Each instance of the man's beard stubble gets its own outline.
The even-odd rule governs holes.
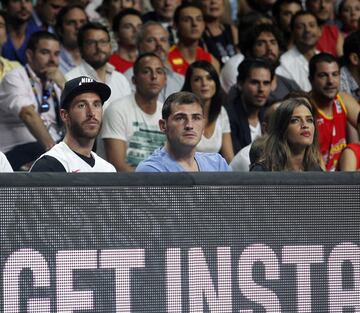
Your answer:
[[[96,138],[100,132],[102,125],[102,123],[100,122],[98,130],[94,134],[90,134],[84,131],[81,125],[82,124],[71,122],[70,128],[71,134],[72,132],[73,137],[81,139],[88,139],[88,140]]]

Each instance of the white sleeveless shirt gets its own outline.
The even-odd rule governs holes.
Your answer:
[[[62,141],[54,146],[48,151],[42,155],[39,159],[44,156],[49,156],[53,157],[59,161],[63,166],[68,173],[75,172],[117,172],[114,166],[105,160],[100,157],[95,153],[91,152],[92,157],[94,158],[95,162],[94,166],[92,167],[80,157],[76,153],[70,149],[66,143]]]

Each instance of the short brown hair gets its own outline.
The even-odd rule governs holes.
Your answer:
[[[166,121],[171,114],[171,109],[173,104],[189,104],[198,103],[201,107],[203,111],[204,109],[204,103],[202,99],[193,93],[191,92],[185,91],[181,91],[172,94],[166,99],[163,105],[162,110],[162,118]]]

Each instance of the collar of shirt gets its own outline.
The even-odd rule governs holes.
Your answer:
[[[36,88],[36,92],[40,95],[42,95],[43,87],[42,83],[40,79],[28,64],[25,65],[25,66],[27,70],[31,77],[31,78],[34,82],[34,88]],[[57,84],[50,80],[47,80],[45,84],[46,88],[54,88],[58,101],[59,101],[61,93],[61,91],[60,87],[56,85]],[[52,97],[50,97],[49,101],[52,101]],[[29,78],[30,84],[31,82]]]
[[[36,12],[34,8],[32,15],[32,18],[36,25],[40,30],[44,30],[49,32],[51,33],[55,33],[55,32],[54,28],[50,25],[45,26]]]
[[[69,67],[69,68],[73,68],[77,66],[76,65],[72,56],[70,52],[62,45],[61,44],[60,55],[60,60],[66,63]]]
[[[297,57],[299,57],[303,64],[307,66],[305,67],[308,67],[309,61],[305,58],[304,54],[301,53],[298,48],[295,45],[287,51],[292,51],[292,54],[296,56]],[[316,49],[315,51],[315,55],[320,53],[320,51]]]
[[[35,10],[33,10],[32,17],[38,27],[41,28],[43,24]]]
[[[38,85],[39,83],[41,87],[42,84],[40,78],[39,78],[29,65],[28,62],[25,66],[27,70],[27,71],[30,75],[32,80],[33,79]]]
[[[81,65],[84,69],[88,76],[96,80],[96,81],[100,81],[100,80],[95,69],[89,64],[86,61],[82,60],[81,63]],[[115,69],[115,67],[109,63],[106,63],[106,82],[104,83],[110,83],[110,79]]]

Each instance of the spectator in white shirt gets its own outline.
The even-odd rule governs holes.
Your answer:
[[[303,90],[307,92],[311,90],[311,85],[308,78],[309,74],[309,61],[314,55],[318,53],[316,46],[321,35],[321,31],[316,18],[312,13],[305,11],[298,11],[293,17],[291,23],[292,32],[294,40],[294,46],[282,55],[280,59],[281,65],[276,69],[276,73],[290,79],[294,80]]]
[[[97,81],[105,83],[111,88],[111,95],[104,105],[104,112],[106,109],[108,104],[130,94],[131,92],[130,86],[126,78],[120,73],[116,71],[112,65],[108,63],[111,53],[111,46],[109,33],[106,27],[98,23],[88,23],[83,25],[78,34],[78,43],[82,59],[81,64],[73,69],[65,75],[66,79],[69,80],[81,76],[87,76],[92,78]]]
[[[129,172],[134,170],[138,163],[146,158],[157,148],[163,145],[165,138],[164,134],[160,132],[158,122],[161,116],[162,103],[158,101],[159,94],[166,82],[166,74],[164,69],[164,65],[159,57],[153,53],[146,53],[139,56],[135,62],[134,67],[134,74],[133,81],[136,87],[135,94],[129,96],[110,104],[104,115],[101,137],[104,141],[107,160],[114,165],[118,171],[125,171]]]
[[[30,38],[26,52],[27,62],[26,67],[19,67],[8,73],[3,79],[0,89],[0,150],[5,153],[14,170],[18,170],[23,166],[33,161],[46,150],[50,149],[62,137],[59,114],[59,100],[64,80],[58,68],[59,62],[60,45],[56,35],[43,31],[34,33]]]

